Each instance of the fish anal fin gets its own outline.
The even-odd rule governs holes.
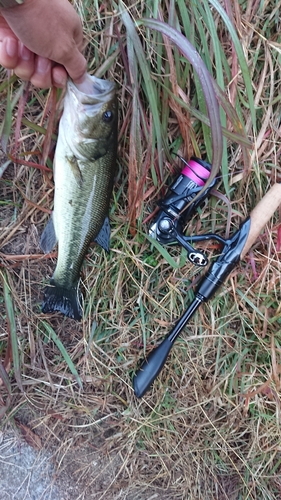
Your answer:
[[[105,217],[103,225],[98,234],[95,238],[94,241],[100,245],[105,251],[109,252],[110,248],[110,225],[109,218]]]
[[[40,246],[44,253],[46,254],[50,252],[53,249],[57,242],[57,238],[55,232],[53,221],[53,216],[51,215],[49,220],[41,236],[40,241]]]

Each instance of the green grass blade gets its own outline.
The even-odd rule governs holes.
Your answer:
[[[256,113],[253,94],[252,85],[252,79],[249,70],[247,62],[235,28],[226,12],[218,1],[219,0],[209,0],[210,2],[221,16],[229,32],[233,42],[237,55],[241,71],[243,77],[248,98],[249,107],[252,119],[253,127],[256,131]]]
[[[166,248],[160,244],[157,240],[153,238],[148,235],[146,235],[146,237],[151,244],[155,247],[164,258],[170,266],[174,269],[178,269],[181,267],[181,263],[176,262],[171,256]]]
[[[22,124],[30,128],[30,129],[43,135],[46,135],[47,132],[45,127],[43,127],[35,123],[31,122],[31,121],[24,117],[22,117],[22,121],[21,119]],[[52,134],[51,138],[55,141],[57,140],[57,136],[56,134]]]
[[[16,327],[15,314],[11,292],[10,288],[8,284],[7,277],[6,273],[1,272],[2,276],[3,287],[4,293],[4,300],[6,309],[7,317],[7,324],[9,333],[9,337],[11,342],[13,363],[15,378],[19,387],[22,392],[23,390],[21,376],[21,371],[19,351],[17,334]]]
[[[218,36],[217,28],[214,21],[213,14],[210,9],[208,2],[205,0],[203,0],[203,4],[196,2],[196,4],[201,15],[205,21],[207,27],[209,31],[212,43],[214,55],[214,61],[215,73],[214,78],[220,88],[224,90],[224,73],[222,63],[222,54],[223,50],[220,42]],[[229,195],[228,170],[228,163],[227,144],[224,139],[223,143],[222,162],[221,167],[224,185],[227,195]],[[221,106],[220,111],[220,115],[222,127],[226,128],[226,117],[224,109]],[[204,52],[206,56],[210,53],[210,49]],[[195,6],[195,2],[193,0],[193,9]],[[202,39],[204,35],[202,32]],[[210,66],[212,62],[210,59]],[[200,17],[198,14],[198,20]]]
[[[236,128],[237,132],[231,132],[226,128],[222,126],[222,131],[224,136],[234,142],[238,143],[238,144],[247,148],[252,148],[252,143],[245,134],[242,134],[243,130],[240,122],[238,118],[235,114],[235,111],[229,103],[229,107],[230,108],[226,107],[226,111],[231,110],[233,111],[227,116],[234,116],[235,124],[232,120],[232,125]],[[193,116],[209,127],[210,127],[210,122],[207,116],[197,109],[191,106],[187,103],[182,101],[179,97],[173,95],[173,99],[180,104],[183,108],[188,110]],[[166,86],[165,88],[166,92],[172,95],[172,92]],[[238,124],[239,126],[235,126]]]
[[[18,80],[17,74],[16,76],[15,74],[13,75],[4,81],[0,84],[0,94],[12,84]]]
[[[206,105],[208,112],[211,127],[212,145],[212,171],[209,179],[205,186],[205,189],[216,175],[221,166],[223,142],[222,132],[219,108],[218,102],[213,87],[213,80],[200,56],[196,50],[184,35],[165,23],[154,19],[141,19],[139,23],[153,30],[159,31],[172,40],[181,52],[193,66],[200,81],[205,98]]]
[[[11,163],[11,160],[8,160],[4,162],[0,167],[0,178],[2,177],[5,171]]]
[[[12,109],[10,97],[10,88],[8,85],[7,92],[6,107],[4,120],[3,121],[1,125],[0,131],[1,141],[1,145],[4,152],[7,153],[7,147],[9,139],[11,133],[12,123]]]
[[[0,360],[0,377],[5,388],[7,392],[7,399],[6,404],[3,404],[3,401],[0,408],[0,420],[1,420],[9,408],[11,401],[12,394],[11,390],[11,386],[10,382],[9,377],[4,367]]]
[[[122,20],[127,30],[128,44],[132,44],[137,59],[143,76],[146,93],[154,120],[154,128],[157,140],[157,145],[160,175],[163,176],[163,151],[161,130],[162,130],[157,102],[157,97],[154,83],[151,77],[151,71],[148,65],[145,54],[138,35],[136,31],[135,25],[130,16],[123,2],[119,2],[119,8]]]
[[[72,360],[71,359],[66,349],[59,338],[58,337],[52,327],[45,321],[41,321],[41,325],[42,325],[49,336],[51,338],[58,348],[66,363],[69,369],[75,378],[80,388],[83,389],[82,381],[81,380]]]

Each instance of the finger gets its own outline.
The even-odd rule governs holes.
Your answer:
[[[59,88],[63,88],[66,86],[67,80],[67,73],[64,67],[60,65],[54,65],[52,69],[52,81],[54,86]]]
[[[77,47],[76,49],[75,49],[71,52],[71,56],[68,60],[64,61],[64,66],[70,77],[74,82],[79,82],[83,77],[87,69],[87,64],[86,60]]]
[[[30,79],[31,83],[35,86],[41,88],[50,88],[52,85],[52,78],[51,74],[52,66],[50,59],[44,58],[40,56],[35,56],[34,72]]]
[[[18,60],[18,41],[15,37],[11,36],[10,36],[3,38],[0,42],[0,64],[7,69],[13,69],[16,67]]]
[[[15,72],[17,76],[24,80],[30,80],[35,70],[34,58],[34,54],[28,49],[20,42],[19,45],[19,55],[17,65],[14,69],[14,73]]]

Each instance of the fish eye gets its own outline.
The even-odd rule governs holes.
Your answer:
[[[108,110],[103,113],[103,121],[107,123],[109,123],[113,120],[113,116],[114,116],[112,112],[109,110]]]

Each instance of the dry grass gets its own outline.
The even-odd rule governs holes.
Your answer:
[[[45,316],[40,311],[42,289],[54,270],[56,254],[42,256],[39,246],[39,238],[52,207],[53,185],[51,173],[21,163],[10,163],[1,181],[1,275],[11,293],[17,340],[14,344],[3,298],[1,302],[0,354],[9,377],[2,382],[0,397],[4,424],[22,422],[40,436],[44,446],[52,449],[60,472],[68,468],[81,486],[81,498],[147,498],[204,500],[279,499],[281,494],[280,412],[280,366],[281,346],[280,287],[280,231],[277,214],[249,254],[215,297],[197,313],[190,327],[178,342],[167,364],[150,392],[140,401],[134,397],[131,380],[138,361],[168,330],[193,297],[193,281],[199,272],[185,261],[184,252],[173,250],[174,268],[146,239],[149,224],[143,223],[154,209],[168,174],[175,171],[169,160],[168,151],[177,151],[182,155],[205,154],[211,146],[208,130],[186,107],[204,110],[198,87],[191,68],[171,45],[158,34],[140,27],[139,33],[156,93],[161,130],[156,131],[142,71],[132,53],[128,58],[126,34],[118,6],[111,2],[75,1],[84,22],[89,71],[115,80],[119,86],[120,112],[119,167],[111,210],[112,239],[110,257],[97,247],[90,248],[82,270],[82,282],[85,293],[84,318],[80,324],[56,314]],[[233,19],[249,70],[256,115],[255,124],[249,98],[232,39],[216,9],[189,2],[190,37],[238,113],[241,128],[252,143],[251,151],[229,139],[224,143],[223,170],[227,176],[217,189],[221,192],[228,188],[231,205],[231,232],[235,229],[273,182],[280,181],[280,2],[225,2],[225,9]],[[12,108],[12,131],[9,135],[8,151],[26,162],[45,163],[51,169],[58,113],[54,114],[56,94],[31,88]],[[224,236],[227,223],[227,206],[214,198],[187,228],[191,234],[214,230]],[[181,21],[179,3],[169,2],[138,2],[130,9],[134,19],[151,15],[159,6],[165,20],[176,11]],[[7,108],[7,74],[2,70],[1,118]],[[9,86],[12,99],[27,87],[16,80]],[[172,70],[177,79],[178,99],[170,97],[175,81],[170,81]],[[222,120],[231,132],[238,132],[222,110]],[[211,16],[218,35],[218,47],[211,35]],[[18,350],[18,373],[12,362],[12,355]],[[98,456],[99,464],[93,471],[89,462]],[[78,457],[76,470],[69,458],[71,453]],[[58,347],[57,338],[61,340],[66,352]],[[68,354],[77,372],[71,370]],[[214,250],[207,245],[206,250],[210,256]]]

